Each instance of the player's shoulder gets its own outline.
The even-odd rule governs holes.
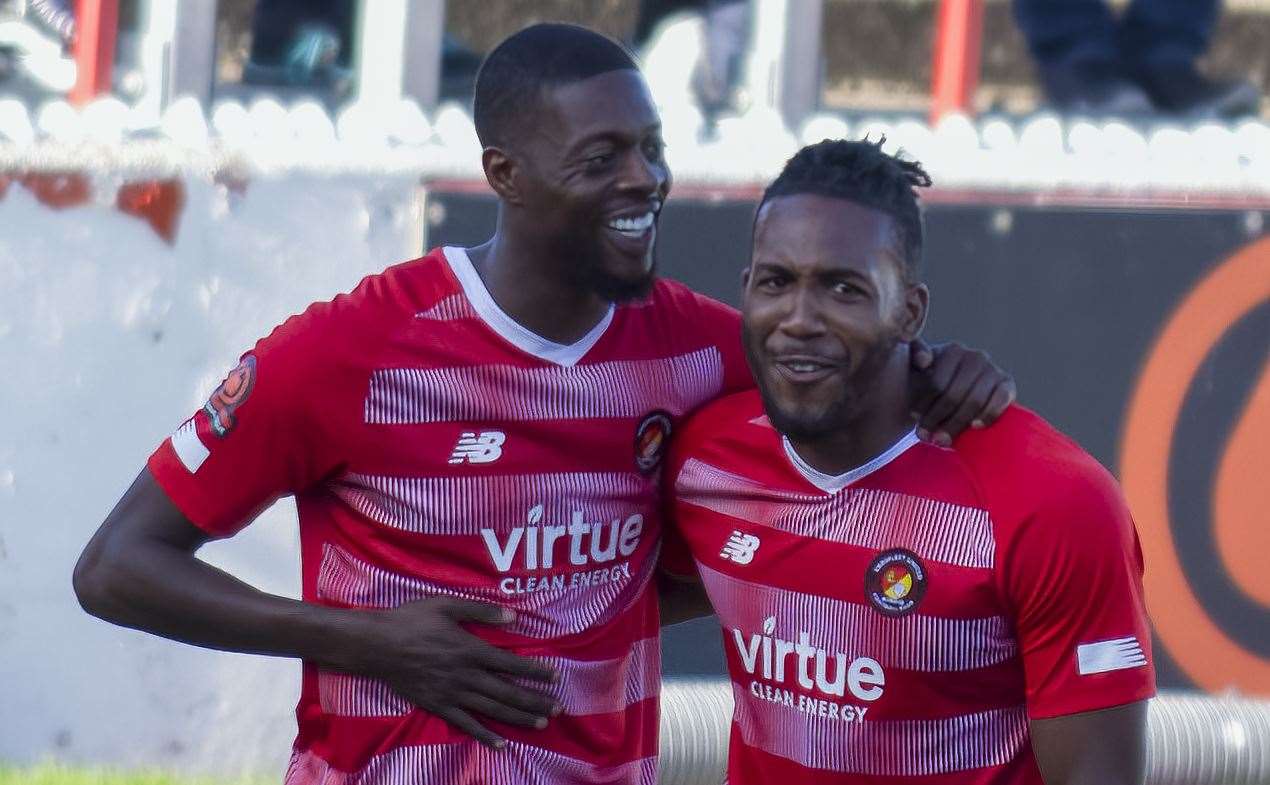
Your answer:
[[[1069,515],[1083,513],[1120,511],[1126,508],[1119,487],[1111,473],[1070,437],[1060,431],[1035,412],[1017,404],[1011,406],[992,427],[966,433],[955,443],[954,450],[990,504],[998,510],[1003,520],[1020,521],[1028,517],[1050,513]]]
[[[393,265],[383,270],[363,277],[355,287],[330,299],[315,302],[280,325],[271,338],[317,343],[331,351],[345,344],[354,345],[363,342],[374,334],[389,331],[449,294],[453,293],[454,287],[447,277],[448,267],[438,249],[425,256]]]
[[[647,310],[650,317],[660,320],[672,320],[677,323],[687,323],[701,329],[731,331],[734,327],[739,331],[740,315],[735,308],[693,290],[681,282],[659,277],[654,284],[649,296],[637,306]]]
[[[757,390],[751,389],[718,398],[702,406],[681,423],[675,436],[675,447],[681,454],[709,448],[724,450],[743,450],[766,438],[770,438],[773,431],[764,411],[761,398]]]

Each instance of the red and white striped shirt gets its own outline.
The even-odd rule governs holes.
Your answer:
[[[1028,721],[1120,705],[1152,696],[1155,685],[1141,585],[1141,557],[1132,521],[1113,479],[1092,458],[1030,411],[1014,406],[990,429],[966,433],[951,450],[922,444],[911,433],[869,463],[840,477],[825,476],[806,464],[765,418],[757,391],[715,401],[689,420],[677,435],[666,481],[673,487],[672,516],[719,616],[735,699],[729,766],[731,785],[919,782],[928,785],[1016,785],[1042,783],[1029,744]]]
[[[657,605],[650,584],[660,548],[659,463],[675,421],[727,389],[749,386],[735,311],[672,282],[659,282],[648,300],[615,308],[575,345],[557,345],[522,328],[498,308],[462,249],[448,248],[367,278],[354,291],[292,317],[250,351],[203,408],[154,452],[148,467],[175,503],[197,525],[216,537],[232,535],[274,498],[293,493],[299,512],[305,600],[344,608],[390,608],[425,597],[445,595],[500,603],[518,612],[511,628],[475,630],[499,647],[554,663],[562,678],[550,688],[565,710],[542,732],[490,723],[510,744],[494,753],[403,699],[382,682],[306,666],[298,711],[299,731],[287,785],[529,782],[654,784],[656,778],[657,704],[660,681]]]

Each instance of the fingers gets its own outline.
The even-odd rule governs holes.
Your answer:
[[[972,426],[976,428],[986,427],[996,421],[1015,400],[1017,396],[1015,384],[1012,379],[1006,379],[997,383],[990,396],[982,414],[974,419]]]
[[[929,409],[950,384],[968,353],[957,344],[947,344],[941,346],[935,355],[931,365],[917,375],[920,391],[913,397],[912,408],[915,418],[923,418]]]
[[[973,384],[951,414],[941,422],[931,425],[935,442],[943,446],[947,446],[975,421],[987,417],[986,408],[1001,380],[991,374],[983,373]]]
[[[502,673],[544,682],[555,682],[558,677],[556,669],[550,665],[538,660],[514,654],[485,643],[478,651],[474,652],[476,663],[488,669]]]
[[[491,719],[511,725],[529,728],[542,729],[546,727],[548,722],[546,717],[514,708],[485,696],[477,693],[469,693],[461,696],[462,703],[472,711]]]
[[[922,338],[916,338],[910,344],[910,355],[913,367],[923,371],[928,368],[934,360],[934,353],[930,345],[926,343]]]
[[[559,715],[564,708],[551,696],[521,685],[511,683],[503,678],[487,674],[483,674],[471,681],[471,686],[474,691],[511,708],[517,709],[534,716],[544,718]]]
[[[490,625],[506,625],[511,623],[516,619],[514,611],[495,604],[477,601],[454,598],[446,598],[441,601],[441,611],[448,617],[457,622],[472,622]]]
[[[938,387],[941,391],[925,411],[920,413],[918,425],[919,436],[930,439],[941,446],[950,446],[952,437],[961,431],[950,432],[944,427],[947,421],[961,408],[978,381],[983,375],[983,371],[965,364],[959,364],[952,378]],[[980,406],[976,405],[971,410],[970,415],[978,413]],[[991,390],[985,391],[985,398]]]
[[[466,711],[455,707],[448,707],[431,710],[433,714],[443,719],[453,727],[471,736],[484,746],[497,750],[505,747],[506,743],[504,739],[483,726]]]

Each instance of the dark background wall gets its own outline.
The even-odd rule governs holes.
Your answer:
[[[1262,231],[1262,213],[1243,210],[1011,207],[938,201],[927,208],[927,279],[932,291],[932,315],[926,336],[985,348],[1017,378],[1021,400],[1070,435],[1113,472],[1118,472],[1125,412],[1147,355],[1172,311],[1194,286],[1237,250],[1255,241]],[[1171,533],[1186,580],[1212,622],[1238,647],[1260,660],[1270,674],[1270,610],[1244,587],[1265,578],[1230,573],[1215,544],[1212,497],[1216,470],[1236,425],[1266,367],[1270,344],[1270,302],[1264,300],[1222,333],[1190,384],[1174,435],[1168,492],[1169,520],[1161,524]],[[751,201],[680,198],[670,200],[663,215],[658,259],[663,274],[729,303],[738,304],[740,270],[748,260]],[[487,195],[437,192],[431,196],[429,245],[474,244],[487,239],[494,222],[494,201]],[[724,672],[719,635],[712,621],[675,627],[666,634],[665,664],[669,674]],[[1203,648],[1207,641],[1174,638],[1155,643],[1163,686],[1188,686],[1198,682],[1167,653],[1173,647]],[[1233,674],[1230,683],[1249,691],[1265,690],[1264,683]],[[1266,454],[1264,476],[1270,481],[1270,454]]]

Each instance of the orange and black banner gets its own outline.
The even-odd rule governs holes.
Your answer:
[[[1138,526],[1146,559],[1146,584],[1161,685],[1270,695],[1270,235],[1262,232],[1270,212],[1244,209],[1163,209],[1152,207],[1021,207],[938,200],[927,208],[926,278],[933,292],[929,338],[956,340],[988,350],[1018,381],[1021,400],[1066,431],[1120,478]],[[740,268],[747,262],[753,202],[752,194],[733,199],[672,198],[662,218],[659,259],[662,273],[728,302],[738,302]],[[429,244],[480,243],[493,227],[494,202],[486,195],[433,192]],[[664,658],[671,673],[723,673],[717,628],[693,623],[668,630]]]

